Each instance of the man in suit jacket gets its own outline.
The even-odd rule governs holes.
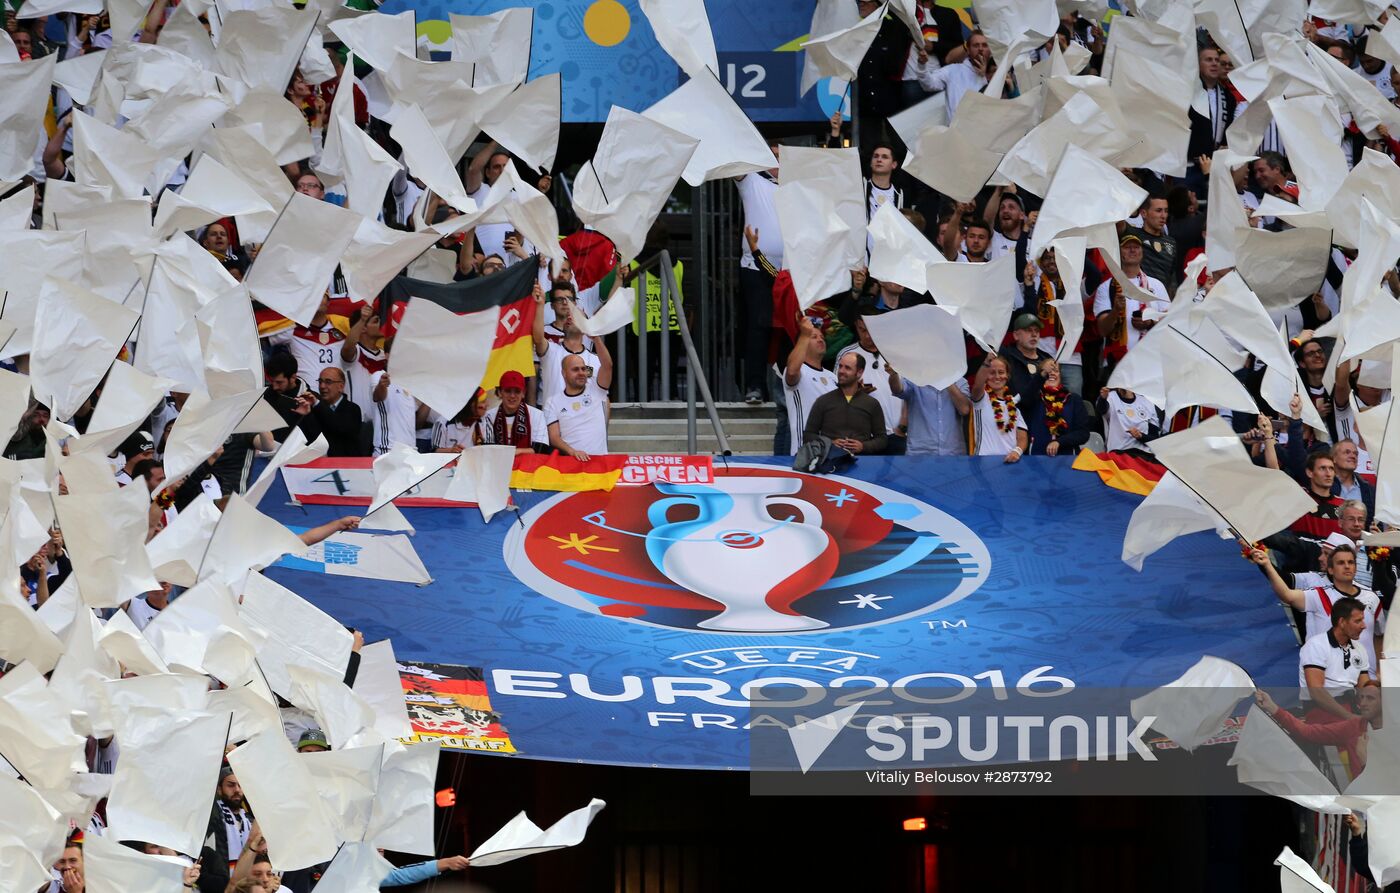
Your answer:
[[[321,369],[318,380],[319,401],[308,394],[302,395],[294,412],[303,417],[298,424],[309,442],[324,433],[329,447],[328,455],[332,457],[369,456],[362,434],[362,418],[358,405],[345,397],[346,378],[343,370],[333,365]]]

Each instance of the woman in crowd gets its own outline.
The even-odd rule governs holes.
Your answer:
[[[1082,400],[1063,385],[1058,361],[1046,359],[1039,364],[1039,375],[1042,381],[1039,397],[1027,410],[1029,417],[1028,429],[1032,455],[1072,455],[1087,442],[1090,433],[1087,415]]]
[[[1009,368],[1004,358],[993,353],[988,355],[977,372],[971,388],[973,409],[968,418],[969,453],[973,455],[1002,456],[1006,464],[1018,462],[1024,454],[1028,445],[1027,423],[1021,408],[1017,404],[1017,396],[1009,385]]]

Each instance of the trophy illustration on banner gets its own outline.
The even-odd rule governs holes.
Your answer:
[[[792,608],[792,603],[826,582],[834,569],[835,542],[823,528],[820,511],[809,502],[794,497],[803,484],[798,478],[728,477],[709,484],[682,485],[659,483],[654,486],[666,497],[648,507],[649,532],[644,539],[648,556],[659,571],[678,585],[724,606],[723,612],[698,624],[700,628],[716,631],[778,633],[824,629],[829,623],[803,615]],[[674,522],[668,517],[676,506],[695,507],[698,517]]]

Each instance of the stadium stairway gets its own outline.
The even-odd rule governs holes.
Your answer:
[[[662,453],[680,454],[686,452],[686,405],[675,403],[613,404],[609,431],[610,452],[631,454]],[[776,423],[773,403],[750,406],[743,403],[718,403],[717,410],[734,455],[771,455]],[[702,405],[697,414],[697,455],[715,454],[719,448],[711,425]]]

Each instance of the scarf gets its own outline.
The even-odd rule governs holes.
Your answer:
[[[1063,337],[1064,331],[1055,308],[1050,302],[1060,297],[1055,282],[1043,273],[1040,278],[1040,290],[1036,313],[1042,324],[1042,336],[1050,335],[1058,339]]]
[[[1018,416],[1018,411],[1015,403],[1009,396],[1010,392],[1009,388],[1005,387],[996,392],[988,385],[985,391],[991,401],[996,427],[1003,433],[1010,433],[1015,430]]]
[[[221,814],[229,858],[231,862],[237,859],[245,846],[251,830],[251,823],[245,810],[241,809],[235,810],[222,798],[216,798],[216,802]]]
[[[514,415],[514,422],[508,432],[506,422],[506,414],[503,408],[498,409],[493,425],[493,443],[518,447],[530,447],[532,442],[528,408],[522,403]]]
[[[1052,388],[1048,382],[1042,385],[1042,398],[1045,415],[1045,424],[1052,437],[1057,437],[1067,430],[1068,423],[1063,414],[1068,392],[1067,388],[1062,385],[1057,388]]]

